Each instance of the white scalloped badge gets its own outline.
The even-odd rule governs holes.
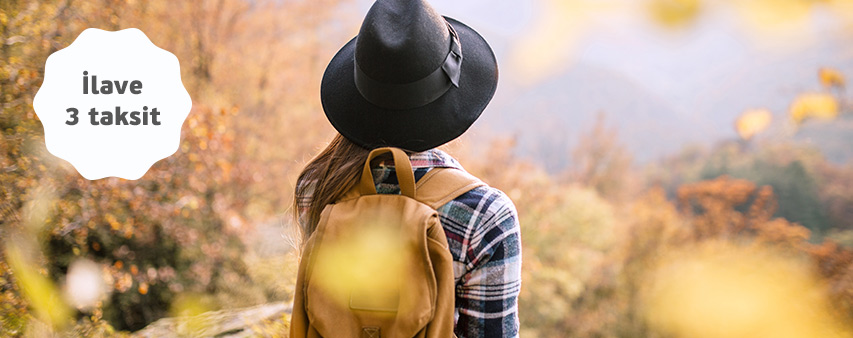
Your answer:
[[[113,176],[133,180],[141,178],[154,163],[175,153],[179,147],[181,128],[191,109],[192,101],[181,80],[180,65],[175,55],[154,45],[141,30],[133,28],[113,32],[90,28],[82,32],[71,45],[50,55],[46,61],[44,81],[34,99],[33,108],[44,126],[46,149],[52,154],[71,163],[84,178],[92,180]]]

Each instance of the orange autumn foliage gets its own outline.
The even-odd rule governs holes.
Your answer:
[[[758,187],[752,182],[722,176],[716,179],[682,186],[678,191],[679,203],[682,214],[690,218],[693,226],[690,230],[695,240],[701,240],[725,238],[751,241],[755,245],[769,246],[796,254],[807,255],[814,263],[816,272],[829,286],[829,291],[839,314],[845,316],[853,315],[853,250],[841,246],[830,240],[815,244],[809,242],[810,231],[804,227],[781,218],[771,218],[777,206],[772,190],[769,186]],[[744,206],[748,207],[746,212],[737,211]]]

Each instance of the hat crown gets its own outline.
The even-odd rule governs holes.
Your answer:
[[[429,4],[422,0],[377,0],[368,12],[357,37],[355,49],[355,61],[360,69],[373,80],[386,83],[399,84],[414,82],[430,74],[442,65],[449,51],[450,45],[450,34],[445,20]]]

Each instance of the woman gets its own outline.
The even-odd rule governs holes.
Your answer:
[[[344,46],[331,61],[324,75],[321,88],[321,99],[326,116],[339,133],[321,153],[309,163],[299,177],[295,194],[295,205],[303,235],[306,240],[317,226],[323,208],[341,198],[359,180],[362,167],[371,149],[388,146],[406,149],[417,180],[433,168],[463,168],[456,160],[444,152],[435,148],[458,137],[474,123],[493,96],[497,82],[497,67],[494,55],[485,40],[471,28],[455,20],[438,15],[425,1],[403,0],[379,0],[370,9],[357,36]],[[504,193],[492,187],[482,186],[468,191],[437,209],[451,251],[456,288],[456,307],[455,334],[459,337],[518,337],[517,297],[520,287],[521,248],[518,219],[514,205]],[[393,167],[383,166],[372,170],[378,193],[399,193]]]

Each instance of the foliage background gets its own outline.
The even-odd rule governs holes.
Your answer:
[[[291,300],[296,259],[288,241],[292,230],[289,206],[295,178],[302,166],[334,133],[321,113],[317,88],[328,58],[357,30],[364,1],[267,1],[9,0],[0,2],[0,204],[0,336],[114,336],[136,331],[158,319]],[[826,158],[851,158],[851,106],[844,71],[825,65],[809,69],[808,91],[790,93],[786,107],[768,113],[771,103],[743,93],[755,108],[723,112],[732,116],[725,137],[706,142],[674,144],[680,148],[650,160],[624,137],[636,131],[619,123],[624,116],[603,109],[578,134],[544,126],[508,133],[493,125],[480,125],[445,148],[460,159],[467,169],[510,195],[520,212],[524,253],[520,316],[524,337],[746,336],[850,336],[853,312],[853,162]],[[194,101],[178,153],[159,162],[140,180],[105,179],[87,182],[69,165],[46,152],[41,124],[32,110],[32,98],[40,85],[45,59],[89,27],[113,30],[137,26],[157,45],[179,56],[184,82]],[[783,34],[803,28],[784,25],[820,12],[833,17],[847,33],[853,26],[850,0],[747,1],[651,0],[618,9],[585,1],[539,1],[547,10],[524,47],[542,52],[520,64],[517,54],[508,53],[509,82],[503,88],[545,93],[548,73],[557,73],[578,50],[567,47],[588,16],[637,9],[633,15],[659,28],[663,36],[688,30],[719,6],[728,6],[745,17],[748,35]],[[94,262],[98,299],[81,305],[70,276],[78,262]],[[578,107],[527,106],[522,110],[545,122],[561,120]],[[499,94],[488,113],[513,121],[502,112],[519,106]],[[286,316],[254,330],[266,336],[283,336]],[[822,133],[841,146],[827,150],[803,140]],[[665,132],[697,127],[681,121]],[[530,134],[539,135],[539,146],[531,146]],[[608,100],[631,102],[632,98],[618,95]]]

